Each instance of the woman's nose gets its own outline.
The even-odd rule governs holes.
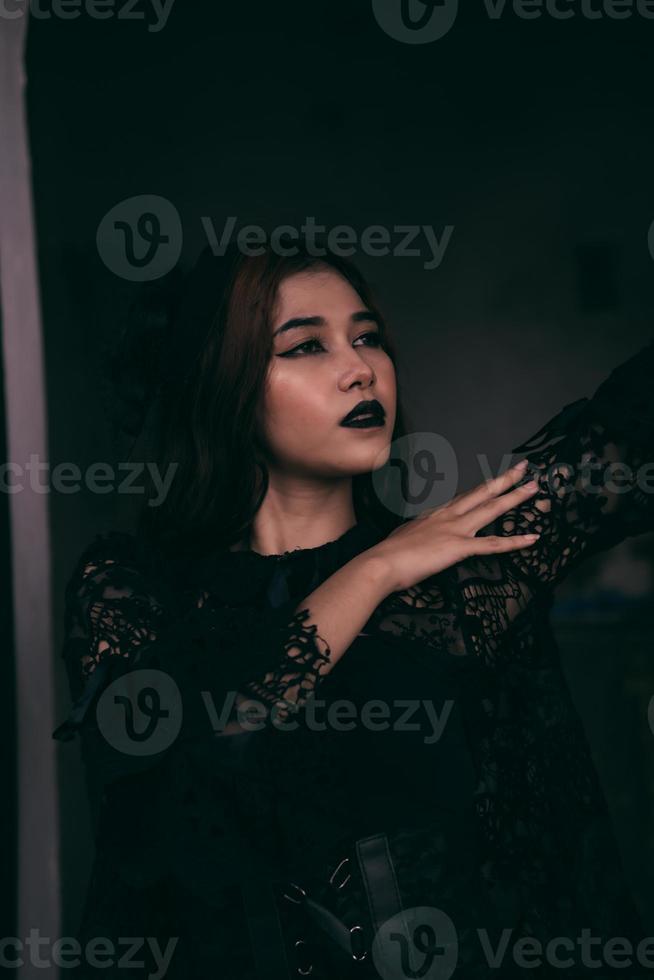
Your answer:
[[[372,384],[375,379],[375,372],[371,365],[367,363],[362,356],[353,351],[351,361],[343,370],[341,374],[340,383],[343,390],[347,390],[353,383],[360,382],[366,386]]]

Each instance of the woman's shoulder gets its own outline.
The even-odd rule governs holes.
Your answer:
[[[138,534],[126,530],[106,529],[96,533],[76,554],[66,586],[66,594],[101,585],[105,588],[115,586],[120,582],[140,580],[154,585],[162,579],[163,564],[162,557],[156,549],[146,543]]]
[[[84,545],[79,553],[79,560],[105,557],[110,558],[114,557],[135,556],[138,546],[138,540],[136,535],[128,531],[113,529],[107,529],[98,532]]]
[[[192,599],[205,588],[228,593],[245,588],[252,577],[251,571],[230,560],[232,553],[219,550],[200,556],[192,552],[172,555],[154,541],[139,532],[115,529],[106,529],[95,534],[77,554],[66,588],[68,594],[100,590],[104,593],[119,590],[157,595],[161,601],[174,604]]]
[[[86,565],[132,564],[147,564],[152,562],[147,549],[140,538],[135,534],[125,530],[107,529],[98,532],[78,551],[74,563],[74,571],[81,571]]]

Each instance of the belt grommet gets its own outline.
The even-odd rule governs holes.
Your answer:
[[[338,884],[335,883],[335,879],[342,866],[349,862],[349,857],[344,857],[339,863],[329,878],[329,882],[334,888],[339,889],[343,888],[351,878],[351,874],[347,872],[347,876]]]
[[[307,976],[311,974],[313,969],[313,964],[309,964],[308,969],[304,969],[300,966],[296,966],[296,972],[303,976]],[[294,943],[295,950],[302,946],[306,946],[307,944],[304,940],[300,939]]]
[[[356,925],[350,928],[350,937],[352,941],[355,932],[360,938],[361,941],[363,937],[363,929],[361,925]],[[360,949],[358,953],[353,951],[352,956],[355,961],[361,961],[365,959],[367,955],[367,951],[364,949]]]
[[[302,898],[294,898],[284,892],[282,896],[289,901],[295,904],[302,904],[303,899],[306,898],[306,892],[298,885],[293,882],[289,882],[290,887],[296,889],[296,892],[300,894]]]

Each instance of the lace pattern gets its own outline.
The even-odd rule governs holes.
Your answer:
[[[171,596],[162,581],[139,555],[133,536],[116,532],[98,535],[80,558],[66,588],[65,638],[63,652],[67,666],[71,692],[77,700],[67,723],[59,727],[56,737],[68,737],[87,715],[92,700],[82,701],[91,689],[90,682],[98,666],[118,658],[135,667],[162,666],[187,690],[189,674],[195,673],[194,685],[201,689],[201,681],[217,695],[235,693],[234,707],[223,732],[227,735],[243,731],[236,718],[244,703],[256,697],[265,713],[260,720],[284,719],[298,711],[313,693],[329,660],[330,648],[317,633],[317,625],[306,622],[311,613],[306,607],[291,613],[288,602],[281,611],[267,611],[245,605],[227,607],[215,593],[202,590],[198,595]],[[218,691],[214,689],[222,665],[224,669],[223,683]]]
[[[144,643],[153,642],[157,636],[156,625],[163,616],[163,607],[151,590],[143,588],[139,575],[123,566],[116,569],[116,559],[105,558],[87,562],[82,569],[80,582],[71,586],[76,601],[68,606],[70,625],[68,634],[72,640],[81,639],[87,644],[80,661],[80,679],[86,682],[104,656],[119,656],[130,658]]]
[[[284,722],[292,714],[296,714],[315,693],[319,680],[326,671],[320,669],[329,663],[330,646],[317,634],[317,625],[305,623],[311,612],[305,607],[297,612],[290,623],[285,645],[286,656],[274,670],[266,673],[261,680],[253,680],[244,683],[244,690],[260,697],[273,708],[277,719]],[[322,650],[318,645],[319,640],[323,645]]]

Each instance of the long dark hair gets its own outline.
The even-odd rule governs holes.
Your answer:
[[[382,346],[398,369],[396,353],[386,323],[362,275],[351,262],[326,250],[318,256],[309,252],[305,245],[295,245],[294,254],[280,254],[268,247],[259,255],[245,255],[232,243],[224,256],[216,258],[207,247],[187,281],[181,298],[165,297],[163,306],[149,305],[150,314],[144,317],[141,305],[141,332],[147,333],[148,319],[159,324],[153,335],[160,337],[165,308],[172,323],[166,343],[156,343],[158,382],[148,408],[150,455],[162,474],[176,465],[171,485],[162,502],[151,505],[157,491],[149,478],[145,500],[137,518],[136,533],[169,555],[197,554],[230,546],[243,538],[264,499],[269,482],[260,439],[264,385],[272,351],[272,318],[280,284],[289,276],[319,266],[329,266],[345,278],[378,319]],[[353,503],[357,520],[365,519],[385,536],[404,519],[387,509],[373,485],[371,473],[353,475]],[[398,391],[397,408],[392,440],[406,435],[406,422]],[[140,357],[152,374],[153,358]]]

